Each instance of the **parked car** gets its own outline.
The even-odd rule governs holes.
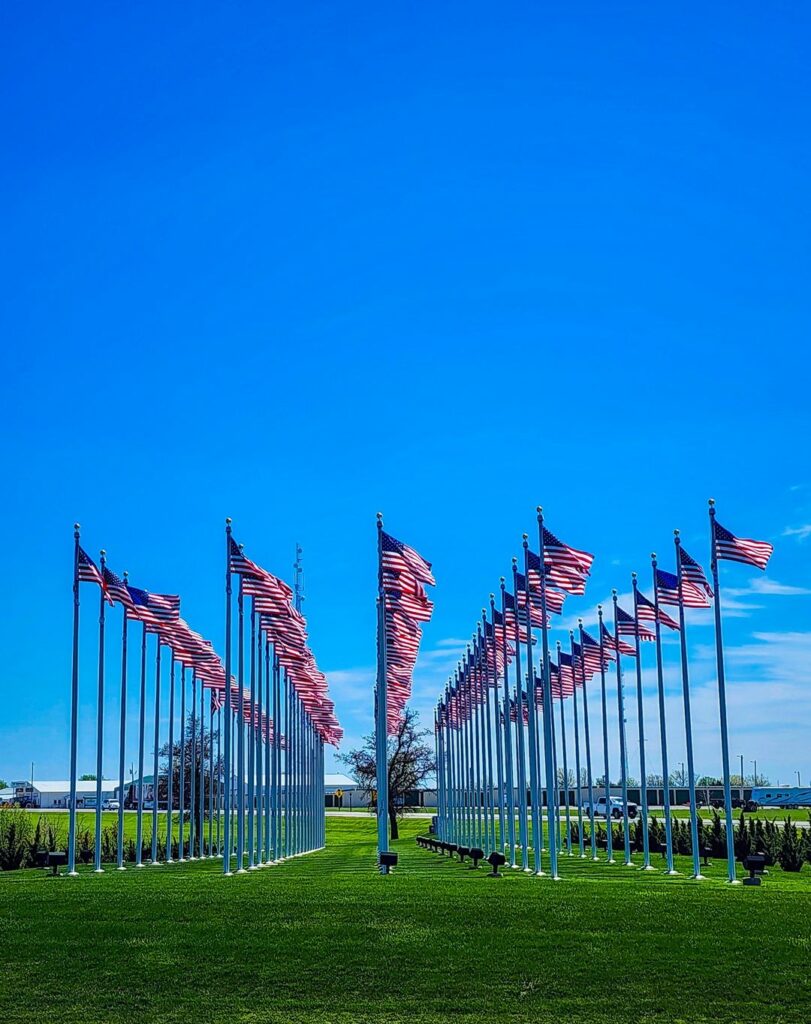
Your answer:
[[[612,819],[621,819],[624,815],[624,805],[621,798],[611,797],[610,801],[604,796],[599,798],[595,801],[594,808],[594,815],[606,818],[610,815]],[[628,818],[636,818],[638,809],[636,804],[629,801],[627,807]]]
[[[103,810],[114,811],[118,811],[120,807],[120,803],[119,800],[113,798],[104,800],[103,805]]]

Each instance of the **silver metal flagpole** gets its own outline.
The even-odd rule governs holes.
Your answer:
[[[534,874],[538,876],[545,874],[542,869],[541,852],[543,845],[543,830],[539,794],[539,760],[535,682],[535,676],[532,653],[532,624],[529,573],[529,557],[528,534],[523,533],[524,559],[524,571],[526,592],[527,629],[529,636],[527,647],[527,702],[529,719],[528,736],[529,741],[530,787],[533,839]],[[543,576],[543,564],[541,563],[540,575]]]
[[[166,839],[166,854],[165,859],[166,863],[172,863],[173,813],[173,785],[174,753],[173,749],[174,739],[175,672],[175,656],[174,649],[171,649],[170,672],[169,723],[168,757],[167,770],[167,816]]]
[[[653,870],[650,860],[648,814],[645,739],[644,712],[639,622],[638,607],[638,587],[637,574],[633,572],[632,577],[636,650],[636,675],[638,719],[638,733],[640,752],[640,800],[643,843],[643,870]]]
[[[507,831],[507,840],[509,848],[510,867],[515,868],[516,845],[515,840],[515,790],[513,768],[513,760],[510,712],[509,681],[509,660],[507,656],[506,602],[505,579],[502,575],[500,580],[502,615],[502,632],[505,657],[503,688],[504,746],[506,789]]]
[[[699,830],[694,763],[692,729],[691,700],[690,693],[684,603],[683,596],[679,530],[675,529],[674,534],[678,587],[678,604],[679,612],[683,705],[685,728],[688,775],[688,787],[690,806],[691,832],[693,863],[693,879],[703,880],[700,870]]]
[[[255,600],[252,596],[250,608],[250,651],[249,682],[250,690],[249,707],[250,721],[248,725],[247,775],[248,803],[247,837],[248,855],[248,870],[255,870],[255,848],[254,837],[256,792],[255,791],[255,723],[256,701],[256,623]]]
[[[711,567],[715,597],[714,603],[718,686],[725,811],[728,874],[728,879],[731,884],[739,884],[736,875],[731,786],[727,710],[720,599],[720,592],[715,535],[715,501],[711,498],[709,502],[709,509],[711,544]]]
[[[102,806],[103,744],[104,709],[104,654],[106,597],[104,584],[100,588],[99,639],[97,728],[96,789],[95,840],[95,860],[94,869],[95,873],[102,873],[101,858]],[[103,578],[106,561],[106,552],[102,549],[100,555],[100,571]]]
[[[181,725],[180,736],[179,794],[179,835],[178,858],[180,862],[185,862],[185,780],[186,744],[186,689],[185,664],[181,661],[180,672],[180,721]]]
[[[152,816],[151,862],[153,866],[158,865],[158,826],[159,782],[159,738],[160,716],[161,682],[161,637],[159,633],[155,635],[157,640],[156,652],[155,701],[154,728],[153,759]]]
[[[69,810],[68,863],[68,874],[73,877],[78,874],[75,868],[76,836],[78,725],[79,682],[79,615],[80,611],[79,588],[79,557],[80,525],[77,521],[74,525],[73,622],[71,697],[70,740],[70,787]]]
[[[574,632],[570,629],[570,655],[572,662],[573,698],[573,708],[575,751],[576,790],[578,824],[578,837],[579,855],[581,859],[586,857],[585,851],[583,829],[582,796],[582,780],[580,755],[579,724],[577,693],[577,680],[575,674],[575,667]]]
[[[548,618],[546,597],[545,548],[543,511],[541,506],[536,506],[539,535],[539,555],[541,567],[540,579],[541,581],[542,627],[543,687],[544,698],[543,709],[545,770],[548,788],[557,786],[557,780],[551,776],[554,770],[552,746],[553,722],[552,717],[553,713],[549,661],[548,630]],[[553,880],[559,880],[557,842],[558,827],[557,816],[553,813],[548,816],[548,827],[550,858],[550,875]]]
[[[383,530],[382,513],[377,513],[378,563],[378,599],[377,674],[376,729],[377,751],[377,801],[378,857],[388,851],[389,838],[388,833],[388,780],[387,747],[387,690],[385,593],[383,579],[382,550],[382,534]],[[389,874],[389,868],[379,863],[379,868],[382,874]]]
[[[223,875],[228,876],[232,875],[231,866],[231,717],[232,713],[231,696],[231,685],[232,595],[230,549],[231,535],[231,518],[226,518],[226,571],[225,576],[226,604],[225,627],[225,707],[221,725],[224,724],[223,751],[224,766],[223,773],[224,777],[223,794],[224,799],[223,840],[221,851],[223,855]]]
[[[617,686],[621,769],[621,782],[623,806],[623,822],[625,866],[630,867],[634,866],[631,859],[630,842],[630,832],[628,810],[627,757],[624,696],[621,666],[620,638],[617,609],[617,591],[612,589],[612,596],[614,612]]]
[[[137,800],[136,841],[136,867],[143,867],[143,816],[144,794],[145,744],[146,692],[147,629],[144,622],[142,629],[140,678],[139,740],[139,770]]]
[[[566,832],[566,850],[568,855],[572,856],[571,823],[570,798],[570,790],[568,774],[567,747],[565,717],[564,696],[562,682],[561,644],[558,640],[556,646],[559,669],[561,670],[560,715],[563,768],[563,777]]]
[[[244,708],[244,595],[243,576],[240,572],[237,598],[238,616],[238,670],[237,674],[238,684],[237,707],[237,750],[236,754],[237,768],[237,839],[236,874],[245,873],[244,856],[245,828],[245,782],[244,747],[245,731]],[[240,544],[240,553],[244,549]]]
[[[128,624],[127,607],[122,603],[123,620],[122,625],[122,654],[120,710],[119,745],[119,785],[118,790],[119,798],[117,844],[117,860],[118,870],[124,870],[124,801],[125,755],[127,704],[127,654]],[[128,579],[128,573],[124,570],[123,577],[125,587]]]
[[[607,700],[605,670],[605,662],[602,606],[598,605],[599,636],[600,640],[602,723],[603,733],[604,777],[606,803],[607,861],[610,864],[616,863],[613,856],[613,821],[611,804],[610,781],[610,767],[609,744],[607,712]]]
[[[663,659],[661,645],[661,625],[659,619],[659,601],[656,577],[657,563],[655,551],[651,556],[653,577],[656,644],[660,735],[662,754],[663,792],[665,827],[667,870],[668,875],[679,874],[674,870],[672,839],[672,829],[666,719],[666,706],[663,675]]]
[[[589,816],[591,835],[591,853],[593,862],[598,859],[597,853],[592,769],[589,714],[587,692],[587,676],[586,672],[584,635],[582,618],[578,618],[578,624],[581,654],[581,675],[583,695],[584,725],[586,751],[588,796],[589,800]]]

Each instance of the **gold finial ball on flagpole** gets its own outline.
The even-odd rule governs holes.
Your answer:
[[[582,627],[583,621],[583,619],[579,617],[578,620],[578,625]]]
[[[493,601],[495,597],[494,593],[491,592],[489,596],[491,601]],[[502,578],[503,580],[503,577]]]
[[[632,580],[636,580],[637,576],[637,574],[636,572],[632,572]]]
[[[103,557],[107,556],[106,555],[106,549],[100,549],[100,555]]]
[[[513,555],[512,560],[513,565],[516,565],[517,563],[517,557]]]
[[[125,580],[127,579],[129,574],[127,570],[124,570],[123,572],[123,576]]]
[[[618,592],[616,589],[612,589],[612,596],[615,597],[616,597]]]
[[[709,498],[708,501],[708,503],[711,507],[715,505],[715,499],[713,498]]]
[[[538,505],[537,507],[536,505],[536,511],[539,515],[542,514],[543,510],[542,506]]]
[[[226,517],[225,522],[227,526],[230,526],[232,522],[232,520],[230,517]]]
[[[528,535],[527,533],[523,533],[522,536],[523,541],[526,543],[528,539]]]
[[[674,529],[674,536],[678,537],[680,534],[680,530],[678,529]]]
[[[500,577],[500,583],[503,585],[505,583],[505,579],[507,579],[503,576]]]
[[[81,527],[81,523],[76,522],[72,525],[74,525],[74,529],[75,531],[79,531]]]
[[[598,612],[601,612],[602,610],[602,604],[598,604],[597,608]]]
[[[655,560],[657,556],[655,551],[653,552],[651,552],[651,556],[650,556],[652,560]]]

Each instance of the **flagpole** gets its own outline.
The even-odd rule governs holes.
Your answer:
[[[249,669],[250,691],[250,722],[248,728],[247,773],[248,803],[247,837],[248,853],[248,870],[256,870],[254,837],[255,815],[255,749],[254,745],[255,737],[254,723],[255,719],[256,684],[256,627],[255,598],[251,597],[250,618],[250,665]]]
[[[124,793],[127,692],[127,652],[128,626],[127,607],[122,603],[123,620],[122,625],[122,658],[120,710],[119,749],[119,797],[117,843],[117,854],[118,870],[124,870]],[[129,573],[124,570],[123,576],[125,587]]]
[[[225,627],[225,712],[223,718],[225,728],[223,741],[224,773],[224,794],[223,839],[222,851],[223,855],[223,874],[227,877],[232,875],[231,866],[231,716],[232,712],[231,699],[231,687],[232,595],[230,550],[231,534],[231,518],[226,518],[225,538],[226,544],[226,561],[225,582],[226,604]]]
[[[264,646],[265,668],[265,683],[266,713],[271,731],[265,735],[264,757],[265,761],[265,865],[270,865],[274,859],[275,853],[271,838],[271,834],[273,818],[273,779],[272,772],[273,750],[272,746],[278,726],[275,715],[271,719],[271,692],[272,688],[270,650],[270,642],[266,633]]]
[[[244,709],[244,593],[243,576],[240,572],[237,599],[238,617],[237,636],[238,634],[237,673],[238,684],[237,707],[237,748],[236,752],[237,772],[237,839],[236,874],[245,873],[244,856],[245,834],[245,753],[244,748],[245,732]],[[240,553],[244,549],[240,544]]]
[[[575,743],[576,796],[577,802],[579,853],[581,860],[586,858],[584,843],[583,826],[581,772],[578,705],[577,694],[577,680],[575,674],[575,667],[574,632],[570,629],[570,656],[572,660],[573,698],[574,735]],[[581,651],[581,663],[582,661],[582,649]]]
[[[78,874],[75,867],[76,836],[78,724],[79,682],[79,617],[80,611],[79,588],[79,555],[80,525],[77,521],[74,525],[73,615],[70,739],[70,788],[69,811],[68,864],[68,874],[73,877]]]
[[[711,567],[715,597],[714,603],[718,686],[725,810],[728,872],[728,879],[731,884],[739,884],[736,875],[731,789],[726,693],[722,635],[719,577],[715,537],[715,499],[709,499],[709,509],[711,544]]]
[[[519,803],[519,828],[522,859],[521,869],[529,873],[528,845],[527,782],[526,745],[524,734],[524,696],[520,649],[521,651],[517,574],[517,558],[512,558],[513,582],[513,594],[515,618],[516,668],[515,679],[516,723],[518,763]],[[531,641],[531,626],[529,622],[529,607],[527,607],[527,635]]]
[[[587,779],[589,803],[589,816],[591,835],[591,860],[598,860],[596,842],[592,764],[591,753],[589,712],[588,708],[584,634],[582,618],[578,618],[578,624],[581,653],[581,675],[583,695],[584,725],[587,768]]]
[[[504,755],[502,737],[502,730],[499,709],[499,687],[495,614],[495,594],[491,593],[489,599],[492,628],[495,680],[495,684],[493,697],[496,756],[496,768],[498,783],[498,792],[499,808],[498,819],[499,823],[497,848],[503,853],[505,842],[506,808],[504,778]],[[504,666],[506,671],[507,653],[505,643],[503,649]]]
[[[94,852],[94,873],[104,873],[101,864],[102,798],[103,727],[104,723],[104,650],[106,607],[105,586],[101,585],[100,591],[99,636],[98,679],[97,728],[96,773],[95,847]],[[107,553],[102,549],[100,555],[100,572],[103,579]]]
[[[572,855],[571,825],[570,792],[570,788],[568,776],[567,743],[565,717],[564,697],[561,672],[560,713],[563,765],[565,817],[566,823],[566,848],[568,857]],[[561,667],[561,646],[559,640],[556,645],[558,664]]]
[[[181,722],[180,737],[179,793],[179,837],[178,858],[179,862],[185,862],[185,776],[186,746],[186,720],[185,699],[186,689],[185,664],[181,661],[180,680],[180,718]]]
[[[615,639],[616,651],[616,665],[618,705],[621,769],[621,783],[623,806],[624,854],[626,867],[634,866],[631,859],[628,807],[627,760],[624,698],[621,665],[620,636],[617,609],[617,592],[614,588],[612,595],[614,610]]]
[[[387,689],[385,593],[383,580],[382,543],[383,524],[382,513],[377,513],[378,563],[378,640],[377,693],[377,814],[378,836],[378,857],[388,851],[388,775],[387,752]],[[379,864],[381,874],[389,874],[389,867]]]
[[[650,862],[647,785],[643,693],[638,606],[638,587],[637,574],[633,571],[632,578],[636,651],[636,671],[638,722],[638,732],[640,752],[640,766],[641,778],[640,783],[641,809],[643,840],[643,870],[654,870]]]
[[[613,856],[613,821],[611,804],[610,781],[610,767],[606,684],[603,628],[603,619],[602,606],[598,605],[600,652],[601,691],[604,767],[604,777],[606,804],[607,845],[606,850],[608,864],[616,863]]]
[[[546,599],[545,546],[544,540],[543,511],[541,505],[536,507],[539,533],[539,542],[542,624],[543,690],[544,753],[547,783],[547,791],[552,786],[557,787],[557,780],[552,778],[553,767],[552,752],[552,716],[553,712],[549,664],[548,621]],[[558,880],[557,834],[558,825],[556,814],[549,814],[548,825],[550,856],[550,875],[553,880]]]
[[[145,763],[145,732],[147,633],[146,623],[142,623],[142,630],[140,680],[139,746],[139,774],[137,804],[136,835],[136,867],[143,867],[143,779]]]
[[[198,842],[200,859],[205,859],[205,828],[204,824],[205,808],[205,713],[204,702],[205,688],[201,677],[200,682],[200,702],[199,706],[200,718],[200,756],[199,779],[199,837]]]
[[[209,854],[209,858],[214,857],[214,703],[209,693]]]
[[[655,551],[651,555],[654,595],[658,696],[664,794],[664,806],[667,872],[671,876],[679,873],[674,869],[672,839],[671,805],[670,796],[668,752],[667,747],[666,708],[663,674],[663,659],[661,645],[661,625],[659,619],[659,601],[656,574],[658,562]]]
[[[196,819],[197,791],[197,675],[193,668],[192,675],[191,720],[190,724],[191,734],[190,783],[189,820],[189,860],[196,860],[197,823]]]
[[[159,633],[155,636],[157,640],[156,657],[155,697],[154,732],[153,769],[153,796],[152,819],[151,855],[151,865],[158,866],[158,835],[159,747],[160,707],[161,687],[161,637]]]
[[[524,571],[526,588],[527,616],[527,628],[529,639],[527,646],[527,690],[529,725],[528,729],[530,772],[530,786],[533,838],[534,874],[540,876],[545,874],[542,869],[541,852],[543,845],[543,830],[541,810],[539,804],[539,761],[535,680],[532,652],[532,625],[529,574],[529,558],[528,533],[523,535],[524,559]],[[543,575],[543,563],[541,563],[541,575]]]
[[[506,785],[507,834],[511,868],[515,867],[515,793],[510,712],[509,683],[509,660],[507,653],[506,602],[505,577],[501,576],[500,580],[502,619],[502,633],[505,658],[503,687],[504,747]]]
[[[167,765],[167,818],[166,841],[166,854],[165,859],[166,863],[172,863],[172,844],[173,784],[174,752],[173,753],[174,730],[175,676],[175,653],[173,647],[171,650],[170,673],[169,724],[168,758]]]

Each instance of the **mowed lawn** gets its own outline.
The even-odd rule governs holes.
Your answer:
[[[373,820],[328,818],[328,849],[269,869],[223,880],[218,860],[54,879],[35,869],[0,875],[0,1020],[50,1022],[254,1021],[379,1022],[497,1021],[808,1022],[811,1018],[811,867],[794,877],[775,870],[759,889],[725,885],[720,861],[711,870],[714,878],[702,883],[562,857],[563,880],[555,883],[513,871],[498,880],[418,849],[412,840],[426,822],[406,821],[399,844],[401,866],[387,879],[376,874]]]

